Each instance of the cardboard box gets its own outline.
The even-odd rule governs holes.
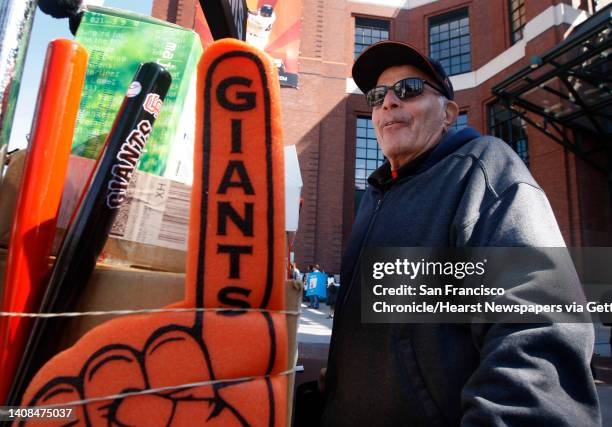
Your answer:
[[[186,244],[188,225],[190,187],[174,181],[165,187],[165,196],[161,199],[165,203],[171,202],[174,207],[166,210],[165,205],[145,203],[145,193],[152,194],[149,190],[142,190],[138,196],[134,195],[134,188],[139,177],[145,176],[164,183],[170,183],[170,180],[137,171],[128,194],[137,199],[134,203],[124,205],[120,210],[118,218],[100,258],[108,263],[128,267],[140,267],[156,270],[174,272],[185,272]],[[95,162],[78,156],[73,156],[73,161],[69,163],[62,203],[58,217],[56,238],[53,249],[52,256],[57,253],[70,219],[82,192],[86,179]],[[0,247],[8,248],[16,201],[27,150],[20,150],[13,154],[5,176],[0,183]],[[162,245],[163,241],[155,238],[165,232],[170,247]],[[177,197],[175,186],[180,193]],[[130,215],[128,224],[127,215]]]
[[[127,193],[127,201],[120,208],[101,256],[99,260],[116,265],[140,267],[163,271],[184,272],[186,257],[191,187],[182,183],[141,171],[135,171],[130,181]],[[88,177],[95,165],[94,160],[72,155],[69,163],[61,206],[57,224],[59,230],[54,253],[56,253],[64,233],[83,192]]]
[[[110,235],[101,255],[100,260],[110,264],[126,267],[136,267],[159,271],[184,272],[185,268],[191,186],[136,170],[128,190],[128,202],[121,208]],[[83,191],[87,179],[95,164],[94,160],[72,155],[69,163],[64,191],[57,224],[58,230],[52,254],[56,255],[70,219]],[[0,185],[0,247],[8,247],[13,213],[26,154],[26,149],[13,154],[5,176]],[[286,194],[286,230],[290,233],[296,232],[299,216],[299,198],[301,190],[301,178],[294,147],[290,146],[285,148]]]

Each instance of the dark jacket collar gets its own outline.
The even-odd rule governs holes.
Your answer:
[[[392,180],[390,163],[386,161],[368,177],[368,183],[373,186],[381,190],[386,191],[396,182],[406,177],[419,174],[427,170],[449,155],[468,142],[481,136],[476,130],[470,127],[466,127],[459,130],[454,129],[450,129],[438,144],[434,147],[401,167],[397,171],[397,177]]]

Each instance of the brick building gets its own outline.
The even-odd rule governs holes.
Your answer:
[[[357,53],[373,42],[387,38],[407,41],[441,62],[451,76],[461,113],[456,126],[470,125],[480,132],[499,136],[511,145],[528,165],[535,178],[546,191],[566,241],[569,246],[609,246],[612,242],[612,216],[609,153],[603,150],[605,167],[597,169],[572,152],[570,145],[560,143],[528,123],[535,114],[528,112],[521,116],[508,110],[492,92],[494,86],[538,60],[545,53],[563,43],[576,27],[604,5],[602,1],[571,0],[302,0],[302,24],[300,49],[299,88],[282,88],[283,118],[286,144],[296,144],[304,183],[302,194],[304,204],[294,248],[297,263],[302,268],[311,263],[319,263],[328,272],[339,272],[343,247],[349,235],[357,204],[365,186],[365,177],[384,160],[377,147],[365,100],[350,77],[350,68]],[[194,25],[194,0],[154,0],[153,15],[190,28]],[[609,139],[609,121],[606,135],[580,134],[587,140]],[[559,128],[568,142],[577,137],[572,128]],[[274,4],[274,0],[259,2]]]

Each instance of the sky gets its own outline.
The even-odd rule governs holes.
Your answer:
[[[68,19],[56,19],[44,14],[41,10],[37,9],[31,34],[23,72],[20,91],[18,97],[17,106],[11,130],[9,149],[22,148],[27,147],[27,135],[29,134],[37,96],[47,46],[50,41],[56,38],[74,39],[69,30]],[[150,15],[152,7],[152,0],[96,0],[88,3],[124,9]]]

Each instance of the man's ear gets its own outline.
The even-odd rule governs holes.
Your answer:
[[[446,129],[450,127],[454,122],[458,116],[459,110],[458,104],[451,100],[447,100],[445,104],[444,119],[444,125]]]

